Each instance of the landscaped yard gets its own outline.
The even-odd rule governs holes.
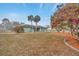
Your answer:
[[[52,33],[46,32],[47,33],[39,32],[37,33],[28,33],[14,34],[0,34],[0,55],[27,55],[25,56],[30,55],[38,55],[36,56],[41,55],[43,56],[44,54],[45,56],[50,55],[59,55],[57,56],[62,55],[60,56],[64,55],[68,55],[66,56],[73,55],[79,55],[79,53],[73,50],[67,46],[65,45],[63,41],[64,37],[60,35],[59,37],[59,35],[55,35],[55,34],[51,32]]]

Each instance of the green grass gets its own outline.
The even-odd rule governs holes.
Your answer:
[[[25,33],[17,34],[19,33],[15,34],[0,34],[0,55],[79,55],[79,53],[78,53],[75,51],[74,51],[68,47],[64,44],[63,39],[65,37],[55,35],[52,33],[46,32],[48,33],[39,32],[35,32],[37,33]]]

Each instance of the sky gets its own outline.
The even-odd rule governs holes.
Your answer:
[[[38,25],[45,26],[50,25],[50,16],[54,14],[54,13],[57,9],[57,7],[55,7],[59,4],[51,3],[0,3],[0,23],[3,18],[7,18],[11,21],[16,21],[21,22],[26,24],[30,24],[30,22],[28,20],[28,16],[31,15],[35,15],[33,16],[38,15],[41,17],[40,23],[39,21]],[[35,25],[35,23],[32,24]]]

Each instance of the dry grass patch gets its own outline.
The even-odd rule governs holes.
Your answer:
[[[47,32],[49,33],[37,32],[35,33],[28,33],[14,34],[0,34],[0,55],[79,55],[79,53],[78,53],[65,45],[63,41],[63,39],[64,37],[56,35],[55,35],[52,33]]]

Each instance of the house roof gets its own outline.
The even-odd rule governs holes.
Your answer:
[[[32,27],[35,28],[36,26],[27,24],[23,25],[23,27],[28,28]],[[40,26],[41,25],[37,26],[38,27],[38,28],[42,28],[46,29],[46,27]]]

